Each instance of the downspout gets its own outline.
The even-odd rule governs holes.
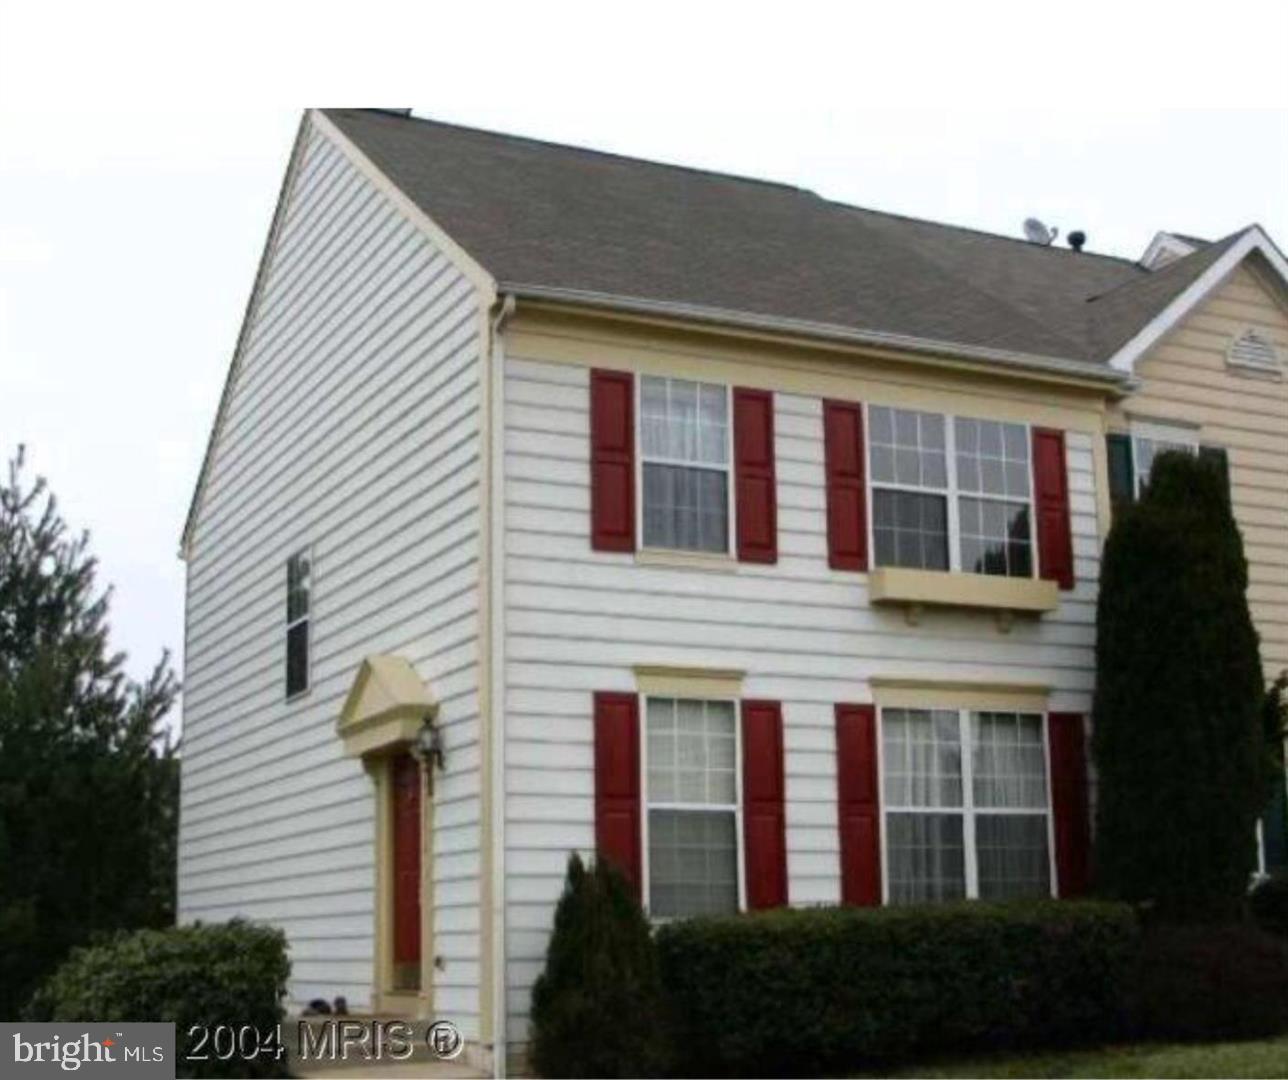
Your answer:
[[[493,1075],[499,1080],[507,1076],[508,1064],[506,954],[505,940],[506,912],[505,833],[506,804],[505,783],[505,617],[504,466],[505,425],[504,394],[504,324],[515,310],[514,294],[502,294],[492,309],[489,331],[490,461],[489,552],[490,702],[491,829],[491,893]]]

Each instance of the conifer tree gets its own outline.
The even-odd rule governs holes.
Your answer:
[[[539,1075],[547,1077],[619,1077],[659,1075],[667,1061],[666,1034],[659,970],[648,923],[626,880],[610,863],[598,858],[589,870],[575,853],[569,859],[564,891],[556,909],[553,933],[548,944],[545,970],[534,985],[531,1010],[533,1063]]]
[[[64,958],[70,948],[103,931],[168,924],[174,920],[174,869],[179,765],[169,738],[159,726],[179,690],[167,656],[162,656],[145,683],[134,683],[123,673],[124,655],[109,651],[107,622],[111,593],[98,588],[87,534],[70,535],[43,480],[24,487],[21,448],[0,483],[0,972],[0,1019],[15,1019],[36,983]]]
[[[1101,892],[1135,902],[1149,902],[1163,918],[1178,920],[1232,917],[1238,910],[1256,864],[1255,825],[1269,795],[1262,710],[1264,683],[1256,636],[1246,598],[1248,575],[1241,538],[1232,514],[1224,472],[1217,463],[1178,451],[1159,454],[1140,502],[1118,510],[1104,550],[1098,604],[1093,749],[1098,778],[1096,848],[1097,882]]]

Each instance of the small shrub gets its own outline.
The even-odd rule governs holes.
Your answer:
[[[1065,1045],[1119,1036],[1138,932],[1134,915],[1127,906],[1094,902],[1039,901],[1010,904],[965,903],[868,909],[840,908],[776,911],[746,916],[700,919],[666,925],[656,934],[663,981],[675,1019],[683,1074],[805,1075],[838,1072],[941,1051]]]
[[[569,860],[564,892],[557,906],[553,933],[548,944],[545,970],[534,985],[532,999],[532,1062],[539,1075],[550,1077],[602,1076],[611,1077],[659,1075],[668,1063],[663,1004],[655,952],[647,921],[626,880],[610,864],[598,859],[589,871],[575,853]]]
[[[1288,876],[1280,875],[1263,880],[1256,885],[1249,896],[1249,910],[1257,925],[1267,932],[1288,938]]]
[[[276,929],[235,920],[224,924],[201,924],[120,934],[100,944],[76,949],[36,993],[27,1009],[27,1019],[43,1021],[152,1021],[175,1022],[179,1077],[249,1076],[270,1077],[287,1076],[286,1065],[265,1056],[251,1060],[185,1062],[189,1028],[194,1025],[213,1030],[217,1025],[250,1025],[264,1034],[282,1021],[282,1002],[290,969],[284,933]]]
[[[1251,925],[1184,925],[1160,924],[1144,930],[1129,1005],[1132,1028],[1137,1037],[1185,1041],[1203,1041],[1268,1037],[1288,1031],[1288,945]]]

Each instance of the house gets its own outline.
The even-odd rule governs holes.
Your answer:
[[[295,1003],[343,995],[356,1011],[446,1017],[460,1025],[476,1063],[500,1071],[527,1039],[527,1012],[570,850],[599,851],[625,867],[655,917],[768,906],[1080,892],[1086,883],[1089,792],[1086,756],[1099,554],[1116,498],[1130,498],[1159,446],[1177,444],[1225,457],[1252,568],[1250,594],[1269,676],[1288,663],[1288,263],[1258,226],[1213,243],[1163,233],[1140,263],[838,205],[801,189],[430,122],[389,110],[309,110],[301,124],[183,535],[187,598],[179,916],[268,919],[289,933]],[[1269,858],[1283,858],[1282,827],[1266,828]]]

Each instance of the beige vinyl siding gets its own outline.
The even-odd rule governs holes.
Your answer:
[[[179,901],[181,920],[246,916],[284,927],[291,943],[293,1004],[344,994],[357,1010],[371,1003],[374,929],[374,787],[360,762],[345,758],[334,725],[362,657],[383,651],[408,657],[441,704],[447,769],[435,777],[432,849],[434,941],[424,944],[445,962],[434,974],[435,1007],[476,1038],[479,1025],[479,785],[478,652],[480,300],[472,284],[323,134],[311,129],[286,198],[278,240],[267,265],[201,496],[188,561]],[[312,549],[311,686],[306,696],[284,703],[286,558],[307,544]]]
[[[1229,459],[1234,510],[1242,532],[1249,564],[1249,602],[1262,642],[1263,660],[1269,677],[1288,667],[1288,367],[1288,314],[1282,289],[1268,285],[1270,271],[1255,272],[1248,261],[1136,365],[1141,388],[1117,409],[1112,422],[1123,428],[1131,418],[1180,422],[1200,426],[1202,442],[1226,447]],[[1234,338],[1251,326],[1273,341],[1279,352],[1281,367],[1278,377],[1229,366],[1225,356]]]
[[[743,696],[783,702],[789,891],[793,905],[836,902],[840,895],[833,704],[872,701],[872,675],[1050,683],[1052,708],[1089,712],[1093,677],[1094,605],[1099,563],[1095,449],[1103,421],[1099,411],[1070,407],[1060,418],[1078,422],[1067,438],[1078,585],[1042,620],[1021,618],[1004,634],[991,614],[928,610],[914,627],[901,611],[875,610],[866,603],[866,575],[832,571],[827,564],[821,394],[796,391],[807,374],[778,372],[770,365],[723,368],[710,354],[591,343],[535,333],[507,339],[505,376],[506,862],[509,1038],[526,1041],[530,988],[539,971],[569,851],[593,852],[593,690],[635,691],[634,664],[745,670]],[[710,366],[714,380],[773,387],[775,380],[793,381],[793,391],[774,393],[780,559],[773,567],[738,563],[728,572],[640,564],[634,556],[591,551],[589,541],[589,368],[563,359],[583,353],[622,367],[634,360],[660,371]],[[876,367],[816,364],[830,396],[896,404],[921,394],[945,394],[953,379],[897,372],[886,382]],[[1037,406],[1021,390],[1011,399],[963,389],[951,401],[966,415],[989,416],[1007,408],[1052,409],[1053,393]]]

